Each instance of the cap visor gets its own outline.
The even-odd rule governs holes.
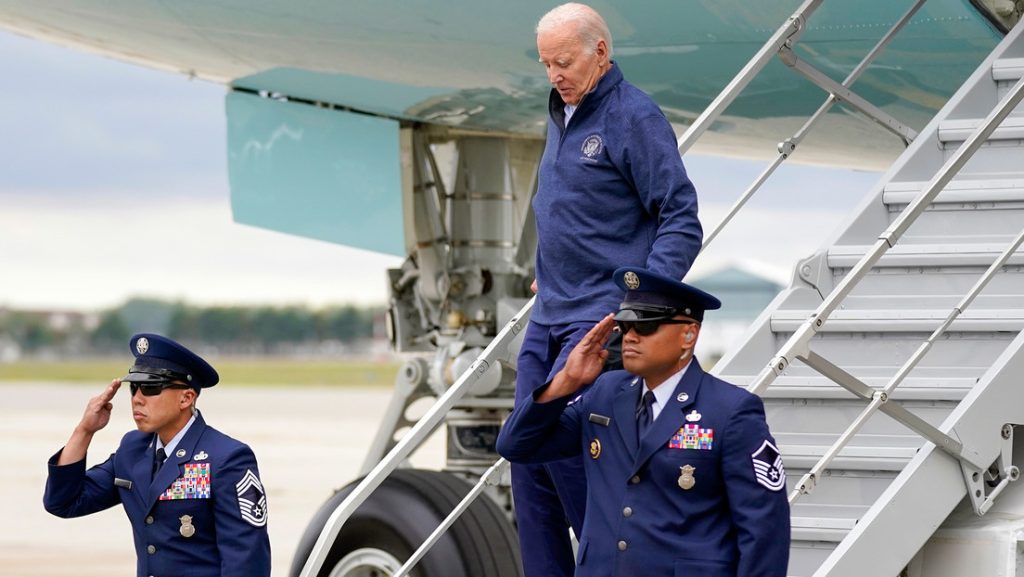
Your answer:
[[[159,384],[171,382],[166,376],[149,374],[149,373],[132,372],[121,378],[121,382],[148,384]]]

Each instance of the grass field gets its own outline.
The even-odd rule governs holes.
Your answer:
[[[318,385],[341,386],[378,386],[387,387],[392,385],[400,365],[398,361],[379,362],[365,361],[308,361],[284,359],[223,359],[215,364],[223,384],[236,385]],[[131,363],[130,359],[104,360],[42,361],[23,361],[0,365],[0,381],[37,381],[98,383],[105,384],[113,378],[125,375]]]

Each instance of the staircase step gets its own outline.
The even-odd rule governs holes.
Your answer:
[[[791,521],[791,534],[793,540],[808,541],[840,542],[845,536],[856,525],[856,519],[844,518],[802,517],[792,516]]]
[[[953,180],[936,197],[933,204],[952,203],[995,203],[1024,202],[1024,179],[994,179],[990,180]],[[887,205],[908,204],[923,192],[929,181],[905,181],[901,182],[891,182],[884,187],[883,202]],[[967,208],[974,209],[974,204]]]
[[[938,140],[943,143],[956,143],[965,141],[982,123],[982,118],[945,120],[940,123],[938,131]],[[1024,139],[1024,117],[1010,116],[1003,120],[1000,126],[996,128],[988,140],[989,142],[999,140],[1019,140]]]
[[[919,447],[865,446],[848,445],[842,449],[828,467],[832,470],[863,471],[881,471],[896,472],[901,471],[917,451]],[[809,445],[787,444],[779,439],[779,449],[784,459],[785,466],[789,469],[807,471],[817,464],[828,451],[832,445]],[[915,440],[919,446],[924,440],[918,436]],[[799,475],[795,475],[794,482],[799,479]]]
[[[823,326],[819,328],[819,332],[932,332],[949,316],[949,310],[931,309],[875,309],[871,310],[839,310],[834,312]],[[965,332],[1019,331],[1024,330],[1024,309],[969,309],[953,322],[950,331]],[[812,314],[813,310],[778,310],[771,315],[770,327],[773,332],[794,332]]]
[[[1004,243],[992,242],[981,242],[954,244],[898,244],[881,257],[875,267],[927,267],[950,266],[990,266],[1006,248],[1013,239],[1008,236]],[[834,268],[850,268],[857,264],[872,247],[868,245],[835,245],[828,250],[828,266]],[[1018,250],[1009,259],[1007,264],[1014,265],[1024,264],[1024,251]]]
[[[807,375],[809,376],[785,376],[777,378],[761,396],[766,399],[817,399],[821,400],[852,399],[859,398],[824,376]],[[890,397],[894,400],[923,400],[960,401],[972,388],[976,381],[976,377],[921,377],[913,376],[905,379]],[[875,389],[882,389],[890,382],[890,376],[883,377],[860,377],[861,381]],[[725,380],[732,383],[748,383],[753,381],[756,376],[719,375]],[[892,374],[897,369],[893,367]]]
[[[992,68],[992,78],[996,81],[1015,81],[1024,76],[1024,58],[1005,58],[996,60]]]

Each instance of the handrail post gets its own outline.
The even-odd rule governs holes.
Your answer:
[[[767,167],[761,173],[735,202],[723,218],[705,238],[701,250],[702,251],[708,247],[782,163],[789,158],[811,129],[832,107],[840,99],[834,94],[830,94],[812,116],[789,138],[778,144],[779,153],[774,161]],[[863,73],[881,52],[905,26],[926,0],[915,0],[915,2],[887,32],[849,74],[840,85],[845,88],[851,86]]]
[[[712,102],[698,117],[678,140],[677,145],[680,154],[685,154],[698,138],[710,127],[751,81],[773,59],[784,44],[791,42],[802,34],[806,21],[824,0],[806,0],[769,39],[755,55]]]
[[[509,344],[526,326],[535,301],[535,296],[503,328],[476,360],[392,449],[334,510],[328,519],[301,571],[300,577],[312,577],[318,574],[343,525],[349,518],[396,468],[411,454],[413,450],[429,436],[443,420],[447,413],[490,367],[490,363],[496,360],[499,350]]]
[[[406,562],[392,577],[405,577],[412,569],[429,551],[433,546],[483,492],[485,487],[497,485],[510,463],[503,458],[499,458],[481,477],[478,482],[446,518],[431,534]]]
[[[847,274],[836,288],[832,290],[811,316],[780,349],[776,356],[748,387],[750,391],[759,394],[764,391],[785,368],[796,358],[805,358],[809,342],[835,309],[887,251],[895,245],[901,236],[961,169],[1008,115],[1024,98],[1024,79],[1020,79],[978,127],[946,162],[921,193],[886,230],[880,234],[877,241]]]

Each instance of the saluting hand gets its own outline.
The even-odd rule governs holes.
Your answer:
[[[113,406],[112,401],[121,384],[120,379],[114,379],[105,389],[102,393],[90,400],[86,408],[79,426],[85,433],[92,434],[104,428],[109,422]]]
[[[81,420],[57,459],[57,465],[65,465],[77,462],[85,458],[88,448],[95,433],[105,427],[109,422],[113,406],[111,401],[121,384],[120,379],[114,379],[104,391],[89,401]]]
[[[608,314],[588,332],[570,353],[562,370],[558,372],[547,389],[536,399],[541,402],[574,393],[583,386],[592,383],[600,375],[608,356],[608,351],[604,348],[614,328],[613,314]]]

